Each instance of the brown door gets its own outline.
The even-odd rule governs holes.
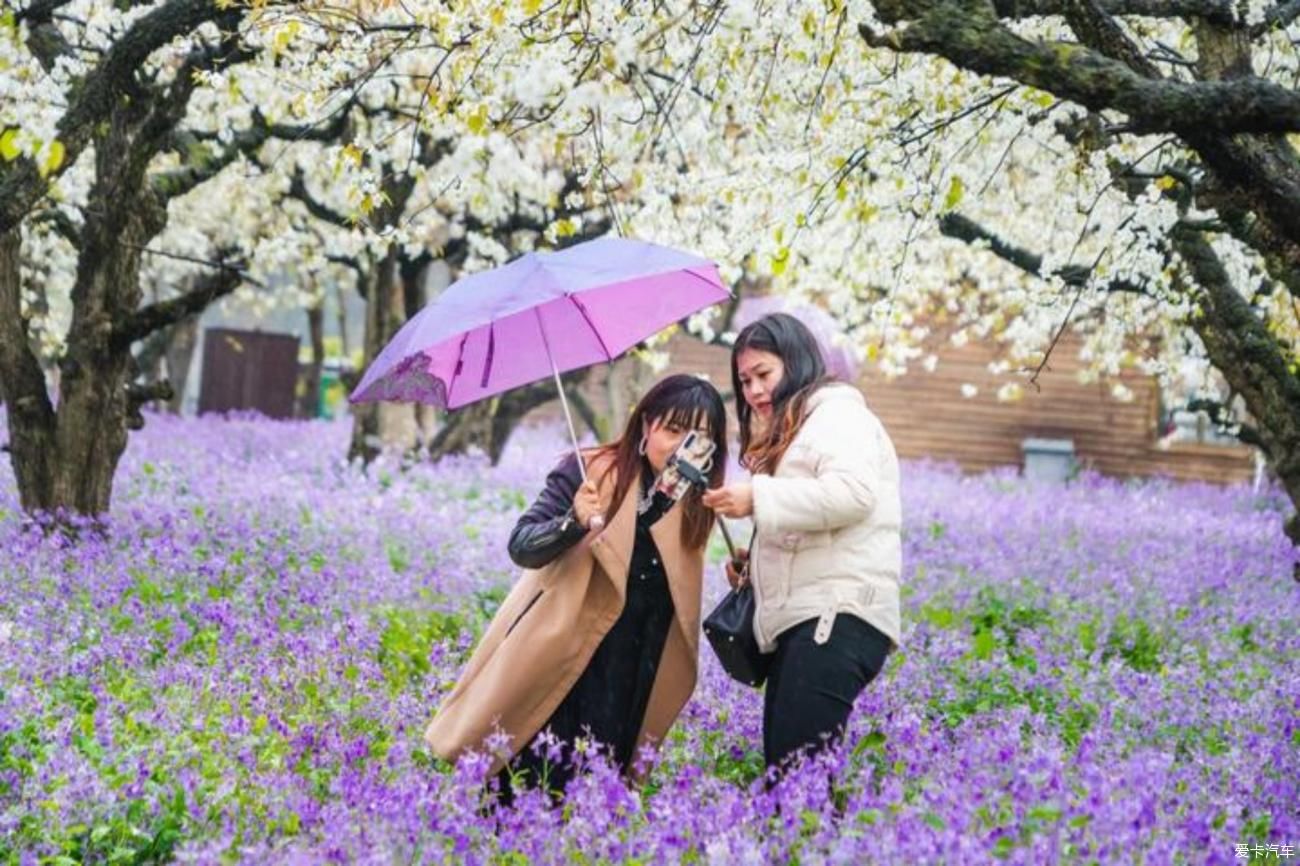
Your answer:
[[[198,413],[255,410],[271,418],[291,418],[294,413],[294,395],[298,372],[299,339],[295,335],[210,327],[205,331],[201,382]]]

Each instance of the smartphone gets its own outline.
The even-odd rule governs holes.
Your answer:
[[[712,467],[712,456],[717,446],[708,435],[696,431],[689,431],[668,461],[656,487],[675,499],[680,498],[691,486],[706,489],[709,483],[708,474]],[[738,571],[742,571],[747,564],[737,558],[734,542],[723,519],[719,517],[716,521],[728,549],[729,556]]]
[[[707,487],[709,472],[712,466],[712,456],[717,447],[708,435],[696,431],[689,431],[668,460],[656,483],[655,490],[664,494],[674,501],[678,500],[693,486],[703,489]]]

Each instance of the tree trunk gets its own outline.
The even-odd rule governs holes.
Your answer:
[[[399,269],[404,287],[405,309],[409,319],[419,313],[430,302],[429,277],[434,260],[428,253],[423,253],[414,259],[403,260]],[[436,429],[436,408],[422,404],[415,404],[411,407],[415,442],[412,450],[416,452],[423,451],[432,440]]]
[[[316,418],[318,414],[324,357],[324,338],[323,333],[324,319],[323,302],[306,309],[309,329],[309,339],[311,351],[309,364],[304,379],[304,390],[300,396],[297,415],[303,418]]]
[[[398,251],[395,246],[390,248],[367,285],[367,302],[363,369],[373,361],[406,321],[405,287],[398,273]],[[353,407],[354,419],[352,440],[349,451],[349,460],[360,459],[368,465],[385,446],[397,446],[409,451],[415,445],[415,414],[412,405],[392,403],[364,403]]]
[[[132,414],[127,391],[132,371],[130,348],[115,338],[113,327],[138,308],[142,298],[140,287],[141,251],[165,226],[165,210],[147,193],[131,183],[131,172],[123,169],[110,147],[121,144],[111,135],[96,144],[97,181],[91,192],[73,292],[74,315],[60,369],[60,400],[57,412],[51,504],[85,514],[99,514],[108,511],[114,474],[128,439],[128,418]]]
[[[1175,230],[1175,245],[1197,279],[1199,310],[1191,320],[1213,364],[1245,402],[1275,475],[1296,509],[1286,524],[1287,537],[1300,549],[1300,376],[1288,361],[1289,347],[1282,346],[1236,288],[1208,241],[1199,233]],[[1300,296],[1300,232],[1294,219],[1300,195],[1300,162],[1293,147],[1280,136],[1237,136],[1220,140],[1190,138],[1217,176],[1203,200],[1215,207],[1238,239],[1259,251],[1268,272],[1295,296]],[[1197,69],[1203,78],[1214,81],[1251,75],[1251,41],[1244,31],[1197,19],[1193,24],[1198,50]],[[1244,166],[1257,171],[1255,178],[1245,171],[1233,171]],[[1300,565],[1297,561],[1292,575],[1300,582]]]
[[[1291,542],[1300,548],[1300,381],[1277,342],[1243,296],[1235,289],[1227,272],[1207,240],[1194,230],[1175,230],[1176,244],[1196,283],[1194,294],[1200,309],[1192,318],[1192,325],[1206,347],[1210,360],[1243,400],[1254,421],[1254,427],[1267,452],[1272,470],[1296,508],[1285,528]],[[1295,577],[1300,581],[1300,564],[1296,564]]]
[[[0,395],[6,405],[9,436],[7,447],[19,492],[21,506],[25,511],[44,510],[52,507],[55,415],[47,393],[43,372],[28,345],[25,321],[21,316],[20,254],[21,250],[21,230],[16,227],[0,235]]]
[[[174,414],[180,414],[183,409],[186,387],[197,341],[199,326],[199,316],[190,316],[169,329],[166,352],[166,362],[168,373],[173,389],[173,395],[167,402],[167,409]]]
[[[381,345],[380,334],[382,319],[380,314],[381,296],[379,289],[385,271],[391,272],[391,251],[378,266],[371,269],[365,284],[366,307],[363,334],[363,352],[360,372],[364,373],[377,354]],[[352,406],[353,422],[352,436],[348,454],[349,461],[359,459],[368,465],[380,452],[378,405],[373,403],[360,403]]]
[[[22,309],[18,260],[21,227],[50,189],[30,160],[20,159],[10,169],[0,168],[0,334],[0,391],[9,405],[10,451],[24,509],[98,515],[109,510],[114,474],[141,404],[170,393],[165,383],[136,383],[137,362],[130,348],[239,285],[238,269],[222,267],[205,289],[142,308],[140,277],[142,253],[167,224],[167,184],[154,185],[148,171],[157,154],[174,146],[172,133],[184,119],[200,72],[252,59],[253,54],[241,50],[237,37],[242,10],[219,11],[211,4],[189,3],[158,10],[136,22],[104,53],[104,61],[72,84],[59,135],[69,166],[86,152],[93,152],[94,170],[82,228],[72,232],[79,259],[71,296],[73,315],[57,370],[59,401],[51,401]],[[209,50],[191,52],[167,85],[144,73],[144,60],[157,48],[215,19],[226,36]]]
[[[350,358],[350,353],[348,333],[348,322],[346,298],[347,294],[341,282],[336,287],[337,319],[339,338],[340,354],[346,365]]]
[[[429,459],[435,462],[448,455],[464,453],[473,448],[490,451],[494,430],[493,424],[496,399],[486,399],[446,414],[442,427],[438,430],[429,446]]]

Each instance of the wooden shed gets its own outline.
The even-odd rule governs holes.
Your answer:
[[[204,331],[200,390],[198,413],[256,410],[271,418],[289,418],[293,416],[298,367],[299,339],[296,335],[224,328],[209,328]]]

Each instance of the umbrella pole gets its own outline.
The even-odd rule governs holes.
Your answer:
[[[587,479],[584,462],[581,456],[574,424],[566,397],[558,374],[553,365],[553,370],[557,389],[569,430],[574,451],[584,483]]]
[[[584,483],[587,479],[586,469],[579,448],[575,427],[565,393],[562,384],[559,371],[552,354],[546,329],[538,308],[534,306],[534,313],[537,318],[547,356],[550,363],[559,398],[562,405],[575,455]]]

